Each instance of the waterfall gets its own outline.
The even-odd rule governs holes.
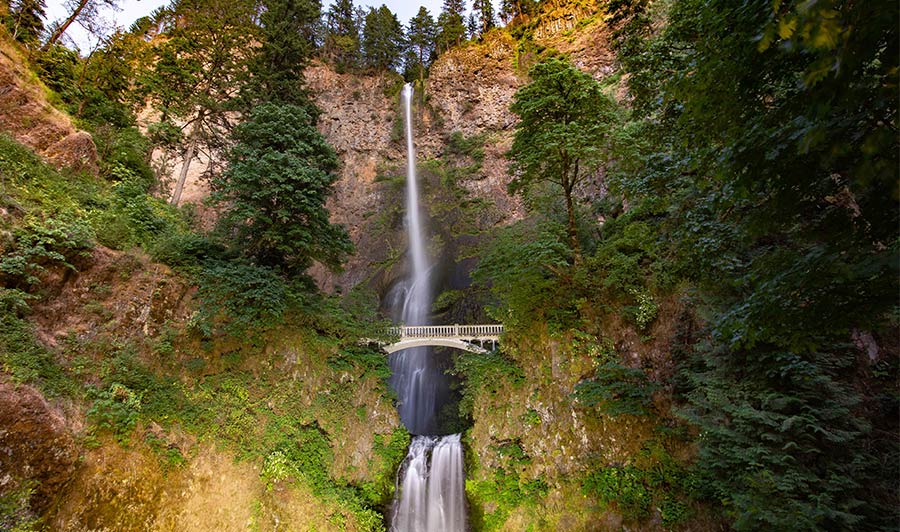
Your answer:
[[[437,430],[437,415],[448,387],[446,378],[435,364],[429,348],[413,348],[397,352],[390,357],[392,373],[390,383],[398,396],[401,421],[414,436],[405,460],[398,471],[397,494],[394,504],[391,525],[391,532],[465,532],[465,485],[462,447],[459,434],[444,436],[433,436]],[[428,325],[432,299],[429,276],[430,270],[421,218],[413,139],[412,108],[413,87],[406,83],[402,92],[405,115],[408,158],[406,216],[411,264],[411,276],[396,286],[390,298],[396,319],[407,325]]]
[[[400,469],[402,480],[399,484],[400,496],[395,505],[391,530],[398,532],[465,532],[465,486],[462,447],[459,433],[447,436],[417,436],[412,440],[408,454]]]

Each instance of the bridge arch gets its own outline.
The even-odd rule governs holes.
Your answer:
[[[457,339],[443,338],[407,338],[391,344],[387,344],[383,346],[383,350],[389,354],[405,349],[417,347],[424,347],[428,346],[435,347],[445,347],[454,348],[474,353],[487,354],[489,351],[476,344]]]

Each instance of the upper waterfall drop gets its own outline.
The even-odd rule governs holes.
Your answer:
[[[412,102],[414,91],[412,85],[408,83],[403,86],[402,95],[404,104],[406,137],[408,159],[407,164],[407,219],[409,244],[412,266],[412,276],[407,299],[404,305],[402,320],[408,325],[427,325],[430,312],[431,300],[431,292],[428,279],[429,265],[425,249],[424,234],[419,203],[419,192],[416,172],[415,149],[413,139]]]

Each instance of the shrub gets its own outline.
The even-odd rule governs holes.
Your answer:
[[[587,408],[597,407],[600,412],[612,416],[626,415],[643,416],[649,415],[652,402],[652,394],[659,387],[650,381],[642,370],[624,366],[615,361],[609,361],[598,367],[596,371],[597,376],[592,379],[583,381],[576,385],[574,394],[580,404]]]
[[[75,270],[71,262],[75,257],[88,255],[87,251],[93,246],[94,232],[90,225],[82,219],[73,218],[65,219],[49,218],[45,219],[29,218],[23,226],[15,229],[13,248],[0,259],[0,272],[15,284],[34,285],[39,282],[38,274],[47,273],[47,266],[58,265]]]

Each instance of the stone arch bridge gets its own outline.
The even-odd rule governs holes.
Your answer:
[[[405,349],[416,347],[433,346],[449,347],[464,350],[469,352],[485,354],[489,352],[484,346],[487,341],[495,346],[503,332],[503,325],[495,324],[488,325],[448,325],[426,326],[398,326],[388,328],[388,334],[391,339],[395,339],[393,343],[379,342],[384,350],[389,354]]]

